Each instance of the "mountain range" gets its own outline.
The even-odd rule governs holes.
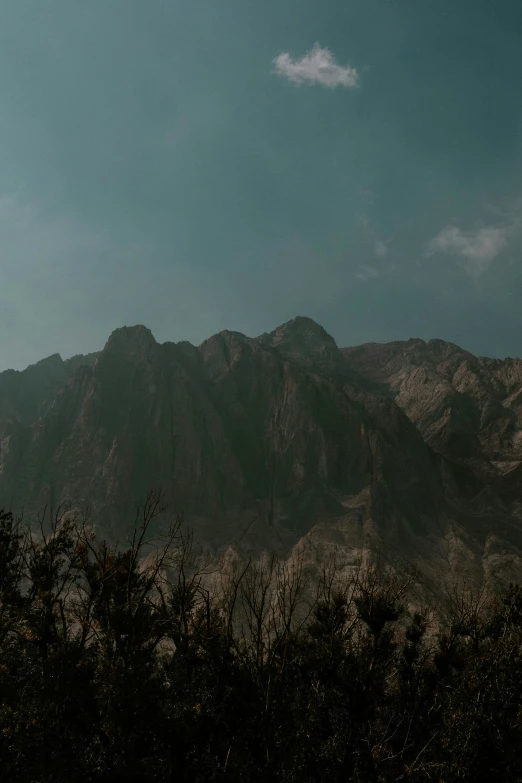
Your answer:
[[[9,370],[0,373],[0,505],[21,512],[32,522],[45,506],[52,509],[67,498],[82,512],[88,507],[95,526],[110,540],[125,540],[137,505],[151,488],[160,487],[206,548],[223,552],[259,553],[273,550],[286,557],[306,548],[308,562],[318,564],[335,547],[348,565],[370,546],[415,565],[428,592],[439,589],[444,580],[464,576],[477,584],[493,579],[521,581],[522,573],[522,360],[479,358],[449,342],[421,339],[343,348],[318,324],[306,317],[298,317],[255,339],[233,331],[222,331],[196,347],[186,341],[158,343],[144,325],[115,329],[102,351],[63,360],[57,353],[20,372]]]

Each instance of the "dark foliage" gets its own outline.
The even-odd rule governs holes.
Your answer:
[[[8,513],[0,511],[0,779],[20,783],[131,781],[169,782],[250,781],[381,783],[385,781],[506,781],[522,781],[522,590],[516,585],[489,601],[458,594],[444,630],[434,634],[429,615],[406,610],[409,579],[380,564],[354,570],[343,579],[334,561],[325,567],[312,601],[302,562],[291,566],[270,558],[222,574],[195,557],[191,539],[177,519],[163,539],[147,540],[152,522],[164,508],[160,493],[148,495],[127,547],[119,550],[95,539],[84,519],[80,524],[64,507],[35,535]]]

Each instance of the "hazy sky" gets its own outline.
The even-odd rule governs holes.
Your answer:
[[[297,315],[308,315],[322,324],[341,344],[437,336],[486,356],[522,355],[522,3],[518,0],[166,0],[2,0],[0,4],[0,368],[21,368],[57,351],[63,356],[100,349],[116,326],[145,323],[159,341],[187,339],[196,344],[225,327],[255,336]]]

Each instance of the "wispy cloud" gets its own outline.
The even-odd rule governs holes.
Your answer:
[[[380,239],[376,239],[374,247],[374,251],[377,258],[384,258],[388,253],[388,248],[386,244]]]
[[[499,227],[487,227],[478,229],[473,232],[465,232],[455,226],[447,226],[440,231],[438,235],[431,240],[426,249],[426,256],[431,256],[437,253],[448,253],[458,257],[466,270],[471,276],[477,278],[487,270],[497,256],[503,251],[514,231],[514,225],[507,225]]]
[[[366,282],[380,276],[379,275],[379,271],[367,265],[360,265],[354,275],[359,281]]]
[[[362,201],[370,206],[373,204],[374,193],[373,189],[369,188],[362,188],[357,191],[358,196]]]
[[[293,59],[289,53],[282,53],[273,60],[277,74],[298,85],[306,83],[311,84],[317,84],[327,88],[333,89],[337,87],[354,88],[359,87],[359,75],[356,69],[348,65],[342,66],[337,64],[331,50],[321,47],[317,42],[313,48],[300,59]]]
[[[390,238],[383,240],[373,228],[369,216],[362,214],[356,214],[356,223],[363,231],[367,235],[373,240],[373,252],[376,258],[381,259],[385,258],[388,255],[389,251]]]
[[[363,214],[356,214],[356,221],[357,225],[366,231],[369,230],[370,224],[370,220],[368,216]]]

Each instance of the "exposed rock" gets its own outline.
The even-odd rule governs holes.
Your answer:
[[[310,558],[318,563],[333,546],[340,546],[349,563],[370,542],[418,566],[428,590],[439,590],[445,576],[464,572],[477,582],[499,570],[510,579],[522,563],[520,519],[522,440],[522,362],[482,359],[442,341],[371,344],[339,350],[330,334],[309,318],[297,318],[256,339],[231,331],[219,332],[196,348],[187,342],[158,344],[146,326],[124,327],[114,331],[101,352],[63,361],[56,355],[21,373],[0,373],[0,505],[24,506],[27,517],[70,496],[79,508],[91,507],[91,517],[104,535],[123,541],[134,518],[134,508],[150,488],[161,486],[207,547],[225,551],[259,552],[269,548],[288,556],[306,543]]]
[[[70,373],[74,372],[78,367],[83,366],[92,366],[95,362],[100,352],[94,352],[86,355],[78,354],[73,356],[68,359],[64,360],[64,364],[67,368]]]
[[[297,317],[282,325],[269,334],[265,334],[258,338],[262,345],[274,347],[283,358],[294,361],[307,368],[332,372],[341,372],[343,367],[342,356],[333,338],[327,333],[325,329],[308,317]]]
[[[394,399],[420,431],[427,443],[437,451],[453,459],[483,460],[485,469],[498,473],[495,463],[515,463],[522,458],[522,361],[518,359],[497,360],[474,356],[452,344],[437,340],[410,340],[386,344],[368,344],[353,348],[345,348],[342,352],[349,368],[359,382]]]

